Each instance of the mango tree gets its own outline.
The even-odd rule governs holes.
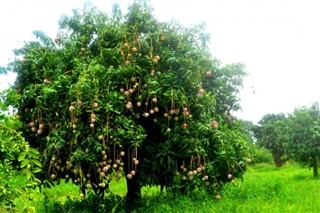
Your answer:
[[[303,164],[306,164],[313,168],[313,174],[315,177],[318,176],[318,159],[320,155],[320,114],[319,107],[318,103],[314,103],[311,107],[303,107],[295,109],[293,113],[289,117],[291,142],[289,144],[289,149],[290,153],[295,160]]]
[[[160,22],[153,17],[151,7],[145,3],[136,2],[129,6],[127,15],[122,15],[119,7],[115,5],[111,17],[88,6],[83,12],[75,11],[72,17],[61,17],[59,33],[53,40],[38,30],[34,33],[38,40],[28,42],[20,49],[15,50],[16,58],[7,68],[17,73],[17,78],[14,86],[21,99],[15,105],[24,124],[22,129],[27,140],[40,151],[43,168],[40,177],[45,185],[62,179],[71,180],[81,188],[80,196],[85,196],[85,191],[90,189],[103,194],[107,189],[110,181],[126,177],[129,199],[139,198],[141,187],[147,185],[160,185],[170,191],[187,193],[196,188],[202,188],[212,193],[216,192],[222,184],[242,175],[246,168],[248,149],[237,122],[230,113],[239,109],[237,96],[245,75],[244,68],[242,64],[233,64],[221,67],[219,62],[211,55],[207,45],[209,38],[202,25],[186,28],[176,22]]]
[[[289,158],[288,153],[287,147],[290,140],[288,133],[288,120],[285,114],[282,113],[278,114],[267,114],[259,121],[257,126],[254,129],[254,134],[257,139],[257,143],[259,146],[267,148],[272,153],[275,165],[275,166],[280,167],[284,165]]]

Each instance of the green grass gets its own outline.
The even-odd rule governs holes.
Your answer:
[[[47,212],[48,210],[47,211],[48,206],[52,205],[52,201],[59,201],[60,203],[64,203],[68,198],[72,198],[76,197],[79,193],[79,187],[75,185],[69,183],[61,182],[60,184],[55,187],[49,188],[42,188],[40,193],[40,189],[28,189],[23,195],[16,199],[17,208],[22,209],[27,208],[31,213],[34,209],[35,212]]]
[[[131,212],[226,212],[243,212],[247,213],[254,212],[292,212],[296,213],[303,212],[320,212],[320,204],[319,200],[320,190],[320,179],[312,177],[312,171],[306,168],[302,168],[294,163],[290,163],[282,168],[276,168],[272,165],[266,164],[258,164],[248,169],[244,177],[244,181],[236,180],[235,184],[227,184],[221,192],[221,200],[216,200],[213,195],[208,195],[203,192],[196,192],[192,193],[188,196],[173,196],[164,192],[159,194],[160,189],[155,187],[144,187],[142,191],[143,195],[143,201]],[[69,201],[69,205],[74,205],[79,205],[79,191],[78,187],[71,184],[62,183],[58,186],[51,189],[44,189],[42,193],[35,191],[28,192],[16,200],[19,208],[29,207],[30,211],[41,212],[54,212],[55,205]],[[110,186],[111,191],[119,196],[114,197],[113,202],[121,201],[121,196],[125,196],[126,190],[125,179],[121,179],[118,183],[114,182]],[[113,203],[115,212],[126,212],[121,205],[117,206]],[[80,205],[87,206],[95,200]],[[83,212],[90,212],[81,206]],[[97,212],[96,208],[91,212]]]
[[[190,196],[168,197],[163,196],[155,197],[154,200],[157,204],[152,204],[151,197],[149,197],[142,208],[138,212],[229,212],[270,212],[274,213],[279,212],[320,212],[320,204],[319,200],[320,190],[320,179],[312,177],[312,171],[292,163],[282,168],[276,168],[272,165],[264,164],[258,164],[248,170],[244,177],[244,182],[238,180],[235,185],[229,184],[225,187],[221,194],[221,200],[216,200],[212,197],[201,192],[195,193]]]

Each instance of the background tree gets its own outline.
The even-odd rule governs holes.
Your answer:
[[[236,120],[231,116],[231,112],[239,108],[237,96],[245,75],[243,64],[234,64],[220,67],[218,61],[211,55],[207,46],[209,35],[205,33],[203,24],[188,29],[175,22],[161,23],[153,17],[151,8],[145,2],[135,2],[129,8],[127,14],[123,16],[119,8],[115,5],[111,17],[88,6],[83,12],[75,11],[72,17],[63,16],[60,21],[60,31],[54,41],[41,32],[35,32],[38,41],[27,42],[24,47],[15,51],[17,59],[9,65],[9,69],[15,71],[18,75],[14,86],[21,99],[15,104],[24,124],[22,128],[24,135],[31,145],[39,149],[44,167],[40,177],[46,184],[63,179],[71,180],[82,188],[80,196],[84,196],[85,189],[91,189],[102,194],[108,187],[109,182],[124,177],[127,181],[128,192],[126,197],[131,200],[139,197],[141,187],[150,184],[160,185],[172,191],[188,192],[197,187],[205,189],[209,192],[214,192],[225,182],[242,175],[246,167],[247,144]]]
[[[257,144],[270,150],[273,156],[274,162],[277,167],[283,166],[288,159],[287,151],[286,148],[289,141],[288,128],[288,122],[286,116],[282,113],[280,114],[268,114],[264,116],[258,123],[255,129],[255,136],[257,139]]]
[[[256,125],[252,123],[254,122],[243,120],[239,120],[239,122],[241,126],[242,132],[243,130],[243,134],[246,138],[246,142],[247,141],[251,144],[252,144],[256,143],[256,139],[254,133],[256,126]]]
[[[241,131],[243,136],[247,142],[249,150],[250,155],[250,159],[248,155],[247,162],[250,163],[256,152],[259,147],[257,147],[256,140],[254,133],[256,126],[253,122],[239,119],[239,122]]]
[[[290,125],[290,129],[289,133],[291,137],[291,142],[289,145],[289,149],[290,153],[295,160],[301,163],[306,164],[313,168],[313,175],[318,177],[318,160],[320,153],[320,118],[319,107],[318,103],[314,103],[310,108],[304,107],[299,108],[295,109],[293,113],[289,117]]]

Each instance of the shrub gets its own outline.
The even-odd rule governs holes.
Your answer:
[[[274,160],[273,162],[273,157],[271,152],[267,149],[262,147],[263,148],[256,148],[256,149],[253,155],[252,162],[254,164],[260,163],[264,163],[273,164]]]

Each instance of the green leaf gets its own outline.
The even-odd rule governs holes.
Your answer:
[[[27,174],[27,179],[30,180],[32,175],[33,174],[29,171],[27,171],[26,176]]]
[[[21,163],[20,167],[23,168],[29,164],[30,162],[30,160],[26,159],[24,159]]]
[[[38,150],[33,148],[29,148],[29,153],[33,153],[35,155],[39,155],[40,154]]]
[[[18,161],[20,162],[24,160],[26,155],[26,153],[21,153],[18,157]]]
[[[31,148],[30,148],[28,152],[28,155],[33,158],[36,159],[38,159],[39,155],[39,154],[38,150]]]
[[[36,168],[32,170],[32,173],[36,173],[41,172],[41,168]]]
[[[41,162],[39,160],[33,159],[32,158],[31,162],[40,167],[41,167]]]

